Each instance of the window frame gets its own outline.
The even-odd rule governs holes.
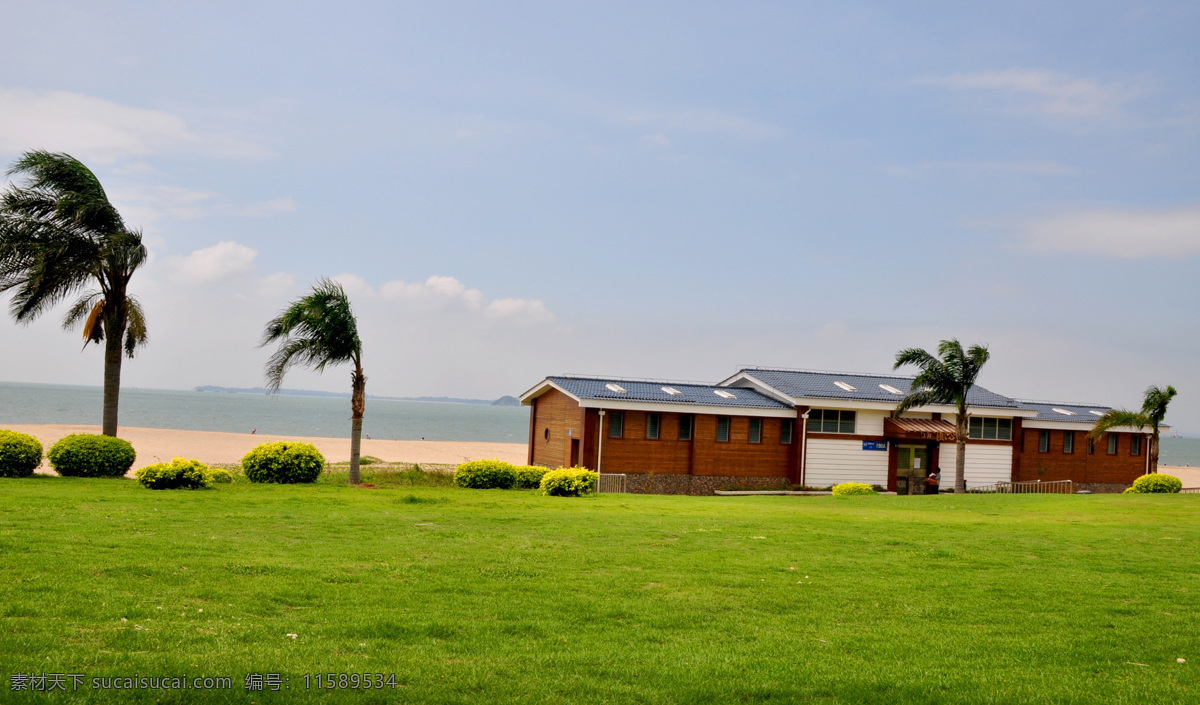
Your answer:
[[[662,414],[657,412],[646,412],[645,439],[650,440],[658,440],[661,436]],[[651,422],[653,418],[653,435],[651,435]]]
[[[791,419],[780,419],[780,428],[779,443],[785,445],[790,445],[794,434],[795,422]]]
[[[1050,435],[1050,431],[1042,428],[1039,432],[1039,442],[1038,453],[1049,453]]]
[[[749,419],[748,442],[751,444],[761,444],[763,437],[763,419],[760,417],[752,417]],[[755,437],[757,430],[757,438]]]
[[[1119,441],[1117,433],[1109,433],[1107,436],[1107,455],[1117,455],[1119,452]]]
[[[715,437],[717,443],[730,443],[732,418],[727,416],[718,416]],[[722,425],[724,425],[724,432],[725,438],[721,439],[722,431]]]
[[[1130,457],[1141,456],[1141,436],[1137,434],[1130,434]]]
[[[691,441],[694,436],[695,415],[691,414],[679,414],[679,420],[677,438],[681,441]],[[686,436],[684,430],[686,420]]]
[[[609,421],[608,438],[619,439],[623,438],[625,415],[623,411],[608,411]]]
[[[1075,431],[1063,431],[1063,454],[1073,454],[1074,450],[1074,441]]]
[[[1086,441],[1086,455],[1094,455],[1094,438],[1089,434]]]
[[[857,431],[857,410],[847,409],[809,409],[808,433],[825,433],[847,435],[855,435]],[[831,413],[834,415],[833,424],[833,430],[829,430],[825,425],[831,420],[826,417]],[[844,430],[844,427],[848,422],[851,430]],[[819,428],[813,425],[820,424]]]
[[[1013,426],[1011,418],[971,415],[968,420],[968,439],[984,440],[1012,441]],[[992,436],[988,437],[988,429],[990,421]]]

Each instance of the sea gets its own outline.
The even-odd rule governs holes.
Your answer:
[[[350,433],[350,398],[128,388],[121,390],[119,421],[120,426],[244,433],[254,431],[260,435],[340,437]],[[473,441],[527,443],[528,437],[529,407],[509,407],[478,404],[367,399],[362,431],[373,439],[398,440]],[[23,424],[100,424],[102,405],[101,387],[0,382],[0,426]]]

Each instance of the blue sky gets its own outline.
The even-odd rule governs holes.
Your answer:
[[[1012,396],[1134,405],[1148,383],[1173,383],[1181,393],[1169,421],[1200,434],[1197,305],[1200,301],[1200,7],[1193,3],[835,3],[609,3],[597,8],[555,3],[207,3],[202,5],[40,2],[6,8],[0,30],[0,157],[6,164],[30,147],[71,152],[96,169],[130,222],[143,228],[155,260],[133,281],[151,316],[152,345],[125,369],[126,384],[155,387],[257,384],[267,352],[253,347],[266,319],[320,275],[338,276],[355,297],[368,347],[369,392],[491,396],[519,392],[547,374],[570,372],[714,380],[746,364],[886,372],[897,349],[955,336],[993,348],[984,385]],[[9,380],[99,384],[101,359],[50,318],[28,327],[0,325],[0,361]],[[347,380],[337,372],[289,379],[290,386],[341,390]]]

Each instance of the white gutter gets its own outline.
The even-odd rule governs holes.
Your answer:
[[[801,463],[799,483],[803,487],[805,484],[806,472],[807,468],[806,455],[807,421],[809,418],[809,413],[805,412],[801,417],[801,440],[800,461]]]
[[[605,413],[605,409],[598,409],[599,418],[598,427],[598,438],[597,469],[597,478],[596,493],[600,493],[600,480],[602,453],[602,443],[604,435],[603,428]]]

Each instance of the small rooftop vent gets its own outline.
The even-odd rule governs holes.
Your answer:
[[[604,386],[609,390],[616,393],[624,394],[627,390],[620,386],[614,383],[608,383]]]
[[[1077,415],[1076,413],[1068,410],[1056,407],[1052,407],[1052,411],[1063,415],[1072,416]]]
[[[853,392],[857,391],[857,389],[849,384],[841,381],[834,381],[834,385],[846,391]]]
[[[681,391],[672,387],[663,386],[665,387],[661,387],[661,390],[669,395],[674,396],[678,396],[683,395]]]
[[[736,395],[730,392],[723,390],[714,390],[714,394],[725,399],[736,399]]]
[[[1103,416],[1104,412],[1099,411],[1095,410],[1090,410],[1089,413],[1094,415],[1097,416]]]
[[[879,387],[884,390],[892,394],[903,394],[903,392],[897,388],[890,385],[884,384],[880,384]]]

